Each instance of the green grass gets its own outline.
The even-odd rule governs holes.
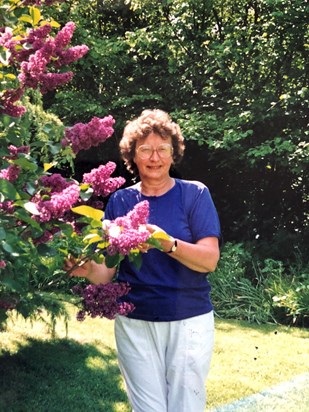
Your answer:
[[[55,412],[99,411],[106,412],[129,412],[130,408],[128,404],[122,379],[118,370],[113,331],[113,321],[97,319],[90,319],[81,323],[76,321],[72,309],[72,318],[69,322],[67,335],[64,323],[59,320],[56,326],[56,336],[52,338],[47,326],[42,322],[31,323],[20,318],[11,318],[6,331],[0,332],[0,410],[14,412],[42,411]],[[210,373],[207,383],[209,409],[260,391],[308,371],[309,357],[309,331],[273,325],[254,325],[238,321],[226,321],[216,319],[216,345]]]

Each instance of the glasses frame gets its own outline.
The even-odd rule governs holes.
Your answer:
[[[136,152],[137,156],[143,160],[149,160],[153,155],[155,151],[161,159],[167,159],[173,155],[173,147],[171,144],[167,143],[162,143],[156,149],[152,146],[147,144],[140,145],[137,149],[136,147]],[[169,156],[165,157],[166,156],[160,156],[159,151],[158,151],[160,147],[163,147],[161,146],[167,147],[167,145],[170,149],[170,153]],[[146,147],[152,150],[151,154],[149,156],[141,155],[140,150],[140,149],[144,147]]]

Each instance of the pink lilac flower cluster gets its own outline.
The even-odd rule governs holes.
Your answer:
[[[0,268],[5,268],[6,266],[6,262],[4,260],[0,260]]]
[[[25,113],[25,108],[22,106],[15,106],[14,103],[21,98],[26,88],[40,88],[41,93],[46,93],[71,80],[73,76],[72,72],[57,73],[49,71],[71,63],[79,59],[85,55],[89,49],[86,45],[70,47],[67,46],[71,40],[75,27],[74,22],[68,22],[58,33],[55,38],[49,37],[52,27],[48,24],[30,31],[28,35],[19,39],[14,38],[12,29],[6,28],[0,30],[0,45],[6,49],[11,53],[9,64],[21,71],[18,77],[21,86],[16,90],[6,90],[0,97],[0,112],[14,117],[18,117]]]
[[[110,255],[114,255],[118,253],[122,255],[128,255],[132,249],[136,249],[140,243],[146,242],[150,236],[150,232],[146,229],[145,225],[149,216],[149,201],[141,201],[125,216],[116,218],[114,221],[103,221],[103,230],[109,245],[106,252]]]
[[[104,142],[112,135],[114,131],[113,126],[115,121],[111,115],[109,115],[101,119],[97,117],[93,117],[89,123],[78,123],[71,127],[65,129],[65,137],[62,141],[62,146],[64,147],[70,144],[74,153],[77,154],[81,150],[86,150],[91,147],[95,147]]]
[[[2,95],[0,93],[0,105],[4,107],[0,110],[0,114],[1,112],[8,115],[12,117],[20,117],[26,112],[26,108],[23,106],[17,106],[13,103],[15,103],[20,100],[24,92],[22,88],[17,88],[19,89],[10,89],[3,92]]]
[[[7,158],[9,158],[13,160],[18,158],[18,154],[29,154],[30,152],[30,146],[21,146],[17,147],[13,145],[10,145],[8,148],[10,152],[10,156]]]
[[[122,177],[111,178],[111,174],[116,170],[116,164],[113,162],[109,162],[105,165],[100,165],[99,168],[92,169],[90,173],[85,173],[83,176],[83,183],[90,184],[92,188],[95,195],[105,197],[117,190],[121,186],[125,183],[125,179]]]
[[[13,164],[9,166],[7,168],[0,170],[0,177],[1,179],[5,179],[12,183],[13,182],[17,179],[21,170],[22,169],[18,166]]]
[[[32,202],[37,204],[36,205],[39,215],[34,217],[41,222],[47,222],[53,219],[58,219],[62,217],[66,211],[70,210],[77,201],[79,197],[80,189],[78,184],[74,182],[68,182],[59,174],[54,174],[50,176],[43,176],[40,180],[44,187],[43,190],[32,198]]]
[[[0,177],[1,179],[5,179],[11,182],[14,182],[18,177],[20,173],[21,169],[20,167],[14,164],[10,164],[7,168],[0,170]],[[8,148],[10,152],[11,153],[7,156],[3,156],[4,159],[13,160],[18,158],[18,154],[20,153],[27,154],[31,151],[29,146],[23,146],[17,147],[11,144]]]
[[[132,303],[118,301],[119,298],[127,294],[130,290],[129,284],[125,283],[110,283],[106,284],[102,284],[96,285],[92,284],[85,287],[77,286],[73,287],[72,292],[82,297],[82,305],[83,309],[78,312],[77,317],[79,321],[84,321],[87,315],[93,318],[97,317],[111,319],[115,319],[116,315],[119,314],[125,316],[132,312],[135,308]]]

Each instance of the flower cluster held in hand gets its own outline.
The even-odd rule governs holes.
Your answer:
[[[93,117],[89,123],[77,123],[73,126],[65,129],[65,137],[62,141],[62,146],[71,145],[74,153],[77,154],[81,150],[86,150],[91,147],[95,147],[104,142],[112,135],[114,131],[113,126],[115,121],[111,115],[109,115],[101,119],[97,117]]]
[[[105,197],[112,193],[125,183],[125,179],[122,177],[111,178],[111,174],[116,170],[116,164],[113,162],[109,162],[105,165],[101,165],[96,169],[92,169],[90,173],[85,173],[83,176],[83,182],[91,185],[93,192],[96,196],[100,196]]]
[[[137,248],[139,244],[147,241],[151,235],[149,231],[146,229],[146,225],[149,215],[149,201],[141,201],[128,214],[122,217],[119,217],[112,221],[104,220],[103,223],[103,230],[109,245],[106,252],[110,255],[114,255],[118,253],[122,255],[128,255],[132,250]]]
[[[113,319],[119,314],[125,316],[134,310],[134,304],[126,302],[118,302],[118,298],[122,297],[128,293],[131,287],[126,283],[109,283],[105,285],[101,284],[97,285],[90,284],[84,288],[77,286],[73,287],[73,292],[82,297],[82,305],[83,309],[78,312],[77,317],[78,320],[83,321],[87,315],[93,318],[97,317]]]

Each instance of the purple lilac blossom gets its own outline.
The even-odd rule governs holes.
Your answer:
[[[18,154],[20,153],[25,154],[29,154],[30,152],[30,146],[21,146],[17,147],[13,145],[9,145],[8,148],[10,152],[10,154],[9,158],[13,160],[18,158]]]
[[[63,28],[63,29],[59,31],[55,38],[55,44],[58,48],[62,49],[69,45],[70,42],[76,26],[74,22],[68,22]]]
[[[105,197],[117,190],[121,186],[125,183],[125,179],[122,177],[111,178],[111,174],[116,170],[116,164],[113,162],[109,162],[105,165],[100,165],[99,168],[92,169],[90,173],[85,173],[83,176],[83,183],[90,184],[93,189],[94,194],[97,196],[101,196]]]
[[[3,179],[7,180],[12,183],[13,182],[17,179],[21,170],[22,169],[18,166],[13,164],[13,165],[8,166],[8,168],[0,170],[0,178]]]
[[[41,91],[43,94],[71,80],[73,76],[73,72],[59,73],[47,73],[47,65],[52,61],[54,66],[58,68],[65,64],[71,63],[82,57],[88,52],[89,48],[85,45],[81,46],[75,46],[71,48],[64,49],[69,43],[75,29],[75,24],[72,22],[68,22],[58,33],[54,39],[50,38],[37,50],[33,49],[28,61],[23,61],[21,64],[21,72],[18,77],[23,87],[37,88],[39,86]],[[42,35],[47,35],[48,31],[35,33],[35,34]],[[37,46],[42,43],[39,42],[35,45]],[[32,37],[34,34],[32,31]]]
[[[44,94],[71,80],[73,76],[73,72],[55,73],[50,70],[50,66],[57,69],[63,65],[67,65],[81,58],[88,52],[89,48],[85,45],[79,46],[67,47],[72,37],[75,27],[74,22],[68,22],[58,33],[54,39],[49,36],[52,27],[48,24],[36,29],[30,30],[28,36],[20,38],[14,38],[12,29],[8,28],[0,28],[0,45],[9,50],[10,54],[10,65],[15,66],[20,72],[18,76],[20,87],[16,90],[7,90],[2,93],[0,97],[0,113],[6,114],[13,117],[21,117],[26,111],[25,106],[15,106],[14,103],[20,99],[24,93],[25,88],[40,88],[41,93]]]
[[[14,103],[19,100],[22,96],[24,92],[25,91],[21,88],[17,88],[19,89],[12,90],[8,90],[4,91],[0,97],[0,106],[2,106],[1,110],[0,108],[0,113],[2,113],[8,115],[12,117],[19,117],[23,115],[26,111],[26,108],[23,106],[16,106]]]
[[[74,204],[78,201],[79,197],[80,189],[78,184],[74,182],[68,182],[59,174],[54,174],[50,176],[43,176],[40,180],[45,187],[46,188],[32,198],[32,202],[36,203],[37,208],[39,215],[34,217],[41,222],[45,222],[63,217],[66,211],[70,210]]]
[[[73,293],[78,294],[82,299],[82,310],[79,311],[76,318],[80,321],[84,321],[87,315],[93,318],[98,317],[110,319],[115,319],[116,315],[119,314],[125,316],[134,310],[135,308],[132,303],[124,302],[118,302],[118,298],[124,296],[129,292],[130,288],[129,284],[125,283],[109,283],[96,285],[92,284],[85,287],[84,289],[79,286],[72,287]]]
[[[62,146],[71,145],[74,153],[77,154],[81,150],[86,150],[91,147],[95,147],[104,142],[113,134],[114,130],[112,126],[116,122],[111,115],[109,115],[101,119],[97,117],[93,117],[89,123],[78,123],[71,127],[65,129],[65,138],[62,142]]]
[[[143,201],[135,205],[134,209],[125,216],[116,218],[114,221],[103,221],[103,229],[106,234],[106,239],[109,243],[107,250],[108,255],[114,255],[118,253],[122,255],[128,255],[132,249],[136,249],[140,243],[146,242],[150,236],[150,232],[145,228],[149,214],[149,201]]]
[[[14,205],[14,201],[12,200],[7,200],[3,202],[0,202],[0,209],[3,213],[12,214],[14,213],[15,209]]]

